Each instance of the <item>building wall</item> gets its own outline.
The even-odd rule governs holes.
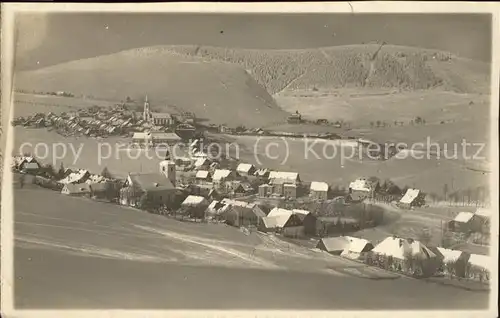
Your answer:
[[[287,237],[297,238],[299,237],[303,237],[304,235],[304,226],[296,226],[292,227],[286,227],[282,229],[282,234]]]
[[[319,200],[327,200],[327,191],[320,191],[312,190],[310,191],[311,197],[312,199]]]
[[[288,198],[296,198],[297,196],[297,188],[295,187],[285,185],[284,188],[284,196]]]
[[[158,126],[168,126],[172,125],[172,120],[169,118],[157,118],[153,117],[153,123]]]
[[[164,205],[168,205],[174,201],[175,197],[175,190],[171,190],[173,191],[156,191],[148,192],[147,194],[150,199],[156,202],[158,202]]]

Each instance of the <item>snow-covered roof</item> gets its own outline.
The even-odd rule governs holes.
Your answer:
[[[293,214],[294,213],[290,210],[276,207],[269,212],[268,217],[273,217],[283,215],[288,215],[288,216]]]
[[[473,218],[474,214],[475,213],[469,212],[460,212],[455,218],[454,220],[455,222],[466,223],[470,221]]]
[[[368,183],[365,179],[356,179],[356,180],[350,183],[349,188],[356,191],[361,191],[370,192],[371,190],[371,189]]]
[[[310,211],[299,209],[293,209],[292,212],[297,214],[308,215],[310,214]]]
[[[161,119],[161,118],[168,119],[172,118],[171,114],[167,113],[163,113],[151,112],[151,117]]]
[[[349,243],[348,247],[346,248],[349,252],[360,253],[365,249],[368,244],[371,244],[371,242],[365,239],[358,238],[356,237],[346,236],[347,239]]]
[[[16,156],[15,158],[14,156],[14,161],[18,164],[19,164],[24,161],[29,162],[27,163],[36,162],[36,159],[34,157],[30,156]]]
[[[394,257],[398,259],[404,260],[406,255],[409,254],[419,258],[428,259],[436,256],[433,252],[420,242],[415,240],[409,240],[401,238],[393,237],[388,237],[377,245],[372,251],[376,253]]]
[[[492,266],[495,259],[490,257],[490,256],[475,254],[471,254],[469,258],[469,262],[470,264],[475,266],[480,267],[489,271],[492,272]]]
[[[90,172],[87,172],[89,171],[83,169],[78,171],[70,173],[69,175],[59,181],[59,183],[66,184],[77,183]]]
[[[218,214],[220,210],[224,205],[219,201],[217,200],[213,200],[208,206],[206,210],[206,213],[209,214]]]
[[[242,163],[240,163],[237,167],[236,171],[238,172],[247,173],[254,167],[252,164]]]
[[[151,132],[151,137],[154,139],[179,141],[182,140],[176,133],[170,132],[153,132],[152,134]]]
[[[226,178],[231,174],[231,170],[223,169],[216,169],[213,175],[213,180],[215,181],[219,181]]]
[[[278,179],[290,181],[297,181],[299,178],[299,174],[296,172],[289,172],[275,171],[271,171],[269,175],[269,179]]]
[[[313,191],[328,191],[329,186],[328,185],[326,182],[321,182],[313,181],[312,183],[311,181],[310,190]]]
[[[226,205],[231,205],[245,207],[250,207],[252,208],[256,206],[256,204],[254,203],[250,203],[242,201],[234,200],[227,198],[225,198],[220,202]]]
[[[192,155],[193,158],[208,158],[208,154],[205,153],[201,151],[196,151],[198,152],[194,152]]]
[[[103,183],[107,181],[108,181],[108,179],[100,175],[90,175],[88,179],[86,181],[87,184],[98,183]]]
[[[342,236],[338,237],[326,237],[321,239],[318,243],[318,245],[323,244],[326,251],[328,252],[341,251],[345,250],[349,246],[349,242],[347,238]]]
[[[133,135],[133,139],[144,139],[149,138],[151,137],[149,133],[147,132],[135,132]]]
[[[286,215],[288,214],[279,214],[277,215],[264,217],[267,219],[263,222],[267,229],[268,228],[272,228],[276,227],[280,228],[284,227],[287,222],[290,218],[292,214]],[[272,225],[273,226],[268,226],[268,225]]]
[[[420,190],[416,189],[408,189],[403,197],[401,198],[400,203],[409,204],[411,204],[418,196],[420,192]]]
[[[492,216],[492,210],[490,209],[482,208],[478,208],[475,212],[476,215],[489,218]]]
[[[209,171],[203,170],[199,170],[198,172],[197,170],[196,177],[198,179],[204,179],[208,178],[209,174]]]
[[[206,158],[200,158],[196,159],[196,160],[194,164],[195,167],[200,167],[207,164],[208,163],[208,159]]]
[[[202,204],[206,202],[206,200],[204,197],[193,195],[189,195],[182,203],[182,205],[192,205],[196,206]]]
[[[437,247],[438,251],[442,254],[444,258],[443,261],[444,263],[451,262],[456,262],[461,256],[464,252],[462,251],[449,249],[441,247]]]

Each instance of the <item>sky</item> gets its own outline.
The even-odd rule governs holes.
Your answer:
[[[148,13],[144,14],[108,13],[60,13],[47,15],[35,14],[24,14],[17,18],[18,39],[16,53],[16,70],[34,69],[74,60],[118,52],[123,50],[154,45],[176,45],[188,44],[257,49],[295,49],[365,43],[375,41],[449,51],[460,56],[486,61],[491,61],[491,16],[486,14],[345,14],[182,14]]]

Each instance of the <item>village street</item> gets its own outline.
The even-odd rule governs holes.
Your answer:
[[[177,309],[181,308],[246,309],[258,308],[323,309],[407,309],[483,308],[487,305],[488,294],[447,287],[403,277],[397,278],[381,275],[376,280],[348,275],[340,269],[348,267],[361,269],[365,266],[324,253],[283,242],[279,239],[254,233],[246,235],[236,228],[222,225],[185,223],[133,209],[93,201],[83,198],[73,198],[48,190],[28,186],[22,189],[15,188],[15,264],[15,307],[20,308],[92,308]]]

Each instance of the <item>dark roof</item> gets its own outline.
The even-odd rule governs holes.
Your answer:
[[[241,216],[249,216],[253,214],[254,215],[260,218],[267,216],[259,209],[254,208],[254,206],[242,206],[232,205],[230,209],[231,212]]]
[[[130,173],[129,175],[133,183],[138,186],[145,191],[156,191],[171,190],[175,190],[175,187],[167,177],[161,174],[157,173],[149,173],[145,174],[137,173]]]

